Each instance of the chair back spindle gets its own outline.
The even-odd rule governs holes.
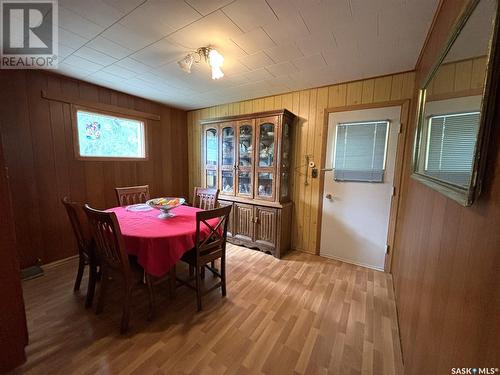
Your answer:
[[[223,207],[206,211],[201,211],[196,213],[196,256],[201,262],[221,257],[225,253],[227,233],[227,229],[229,216],[231,210],[231,206]],[[208,234],[202,237],[202,228],[204,227],[208,228]]]
[[[193,196],[194,201],[193,205],[198,208],[205,210],[212,210],[218,207],[218,197],[219,191],[218,189],[206,188],[195,187]]]
[[[144,185],[140,186],[125,187],[115,188],[116,193],[117,197],[118,205],[122,206],[126,206],[136,204],[144,203],[150,199],[149,185]]]
[[[69,201],[71,200],[67,197],[62,198],[62,203],[66,210],[72,229],[76,239],[79,252],[84,253],[88,257],[90,256],[89,252],[91,248],[92,244],[92,236],[90,230],[88,221],[85,213],[83,204]]]
[[[126,278],[130,273],[130,266],[123,239],[115,212],[108,212],[96,210],[85,204],[85,208],[96,247],[97,254],[102,264],[122,272]]]

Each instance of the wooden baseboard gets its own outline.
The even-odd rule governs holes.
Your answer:
[[[46,264],[42,266],[45,270],[54,268],[67,263],[75,259],[78,259],[79,255],[77,254],[73,256],[72,256],[62,259],[49,263]]]

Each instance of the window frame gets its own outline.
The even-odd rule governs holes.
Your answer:
[[[133,161],[140,162],[149,160],[149,139],[148,135],[149,131],[149,126],[147,118],[132,115],[125,113],[121,113],[118,111],[111,111],[103,110],[86,106],[72,104],[71,109],[72,114],[71,116],[73,139],[73,146],[75,158],[76,160],[85,161]],[[144,142],[144,157],[125,157],[113,156],[109,157],[105,156],[85,156],[81,155],[78,131],[78,120],[77,115],[78,111],[87,112],[94,114],[114,117],[126,120],[132,120],[141,122],[143,124]]]
[[[391,128],[391,120],[387,119],[380,120],[360,121],[339,122],[335,126],[335,141],[332,148],[332,169],[335,177],[336,161],[336,156],[338,137],[338,132],[339,126],[354,126],[368,124],[373,124],[386,123],[386,129],[384,149],[383,162],[382,171],[384,172],[383,176],[382,181],[368,181],[346,180],[339,180],[333,179],[337,182],[348,182],[371,183],[385,183],[385,176],[387,157],[389,136]],[[372,159],[373,162],[373,156]]]
[[[419,173],[428,172],[428,166],[430,138],[431,135],[432,119],[446,117],[444,118],[478,114],[479,118],[478,131],[480,126],[481,114],[481,110],[476,111],[471,111],[455,112],[434,114],[430,114],[425,117],[425,128],[423,133],[425,136],[425,143],[422,143],[421,147],[426,151],[422,153],[423,163],[423,167]],[[437,179],[448,183],[456,186],[460,188],[461,186],[448,181]],[[471,174],[473,166],[475,160],[472,160]],[[474,159],[474,149],[472,158]],[[477,138],[476,141],[477,144]]]

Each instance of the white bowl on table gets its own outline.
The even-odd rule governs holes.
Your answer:
[[[176,216],[171,211],[172,209],[184,204],[185,202],[185,198],[169,197],[163,197],[159,198],[149,199],[146,203],[150,206],[161,211],[160,215],[157,217],[162,219],[174,217]]]

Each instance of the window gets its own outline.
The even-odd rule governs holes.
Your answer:
[[[346,123],[338,124],[336,130],[336,140],[333,165],[334,169],[334,180],[341,181],[378,182],[383,182],[389,121],[372,121],[368,122]]]
[[[472,168],[473,164],[475,144],[480,120],[480,112],[467,112],[469,113],[448,114],[433,116],[429,116],[428,123],[425,163],[425,169],[424,173],[432,177],[463,187],[467,187],[470,182]]]
[[[103,158],[146,159],[145,138],[145,126],[144,122],[135,119],[120,117],[108,114],[98,113],[79,109],[76,111],[77,135],[78,145],[77,156],[84,158]]]

